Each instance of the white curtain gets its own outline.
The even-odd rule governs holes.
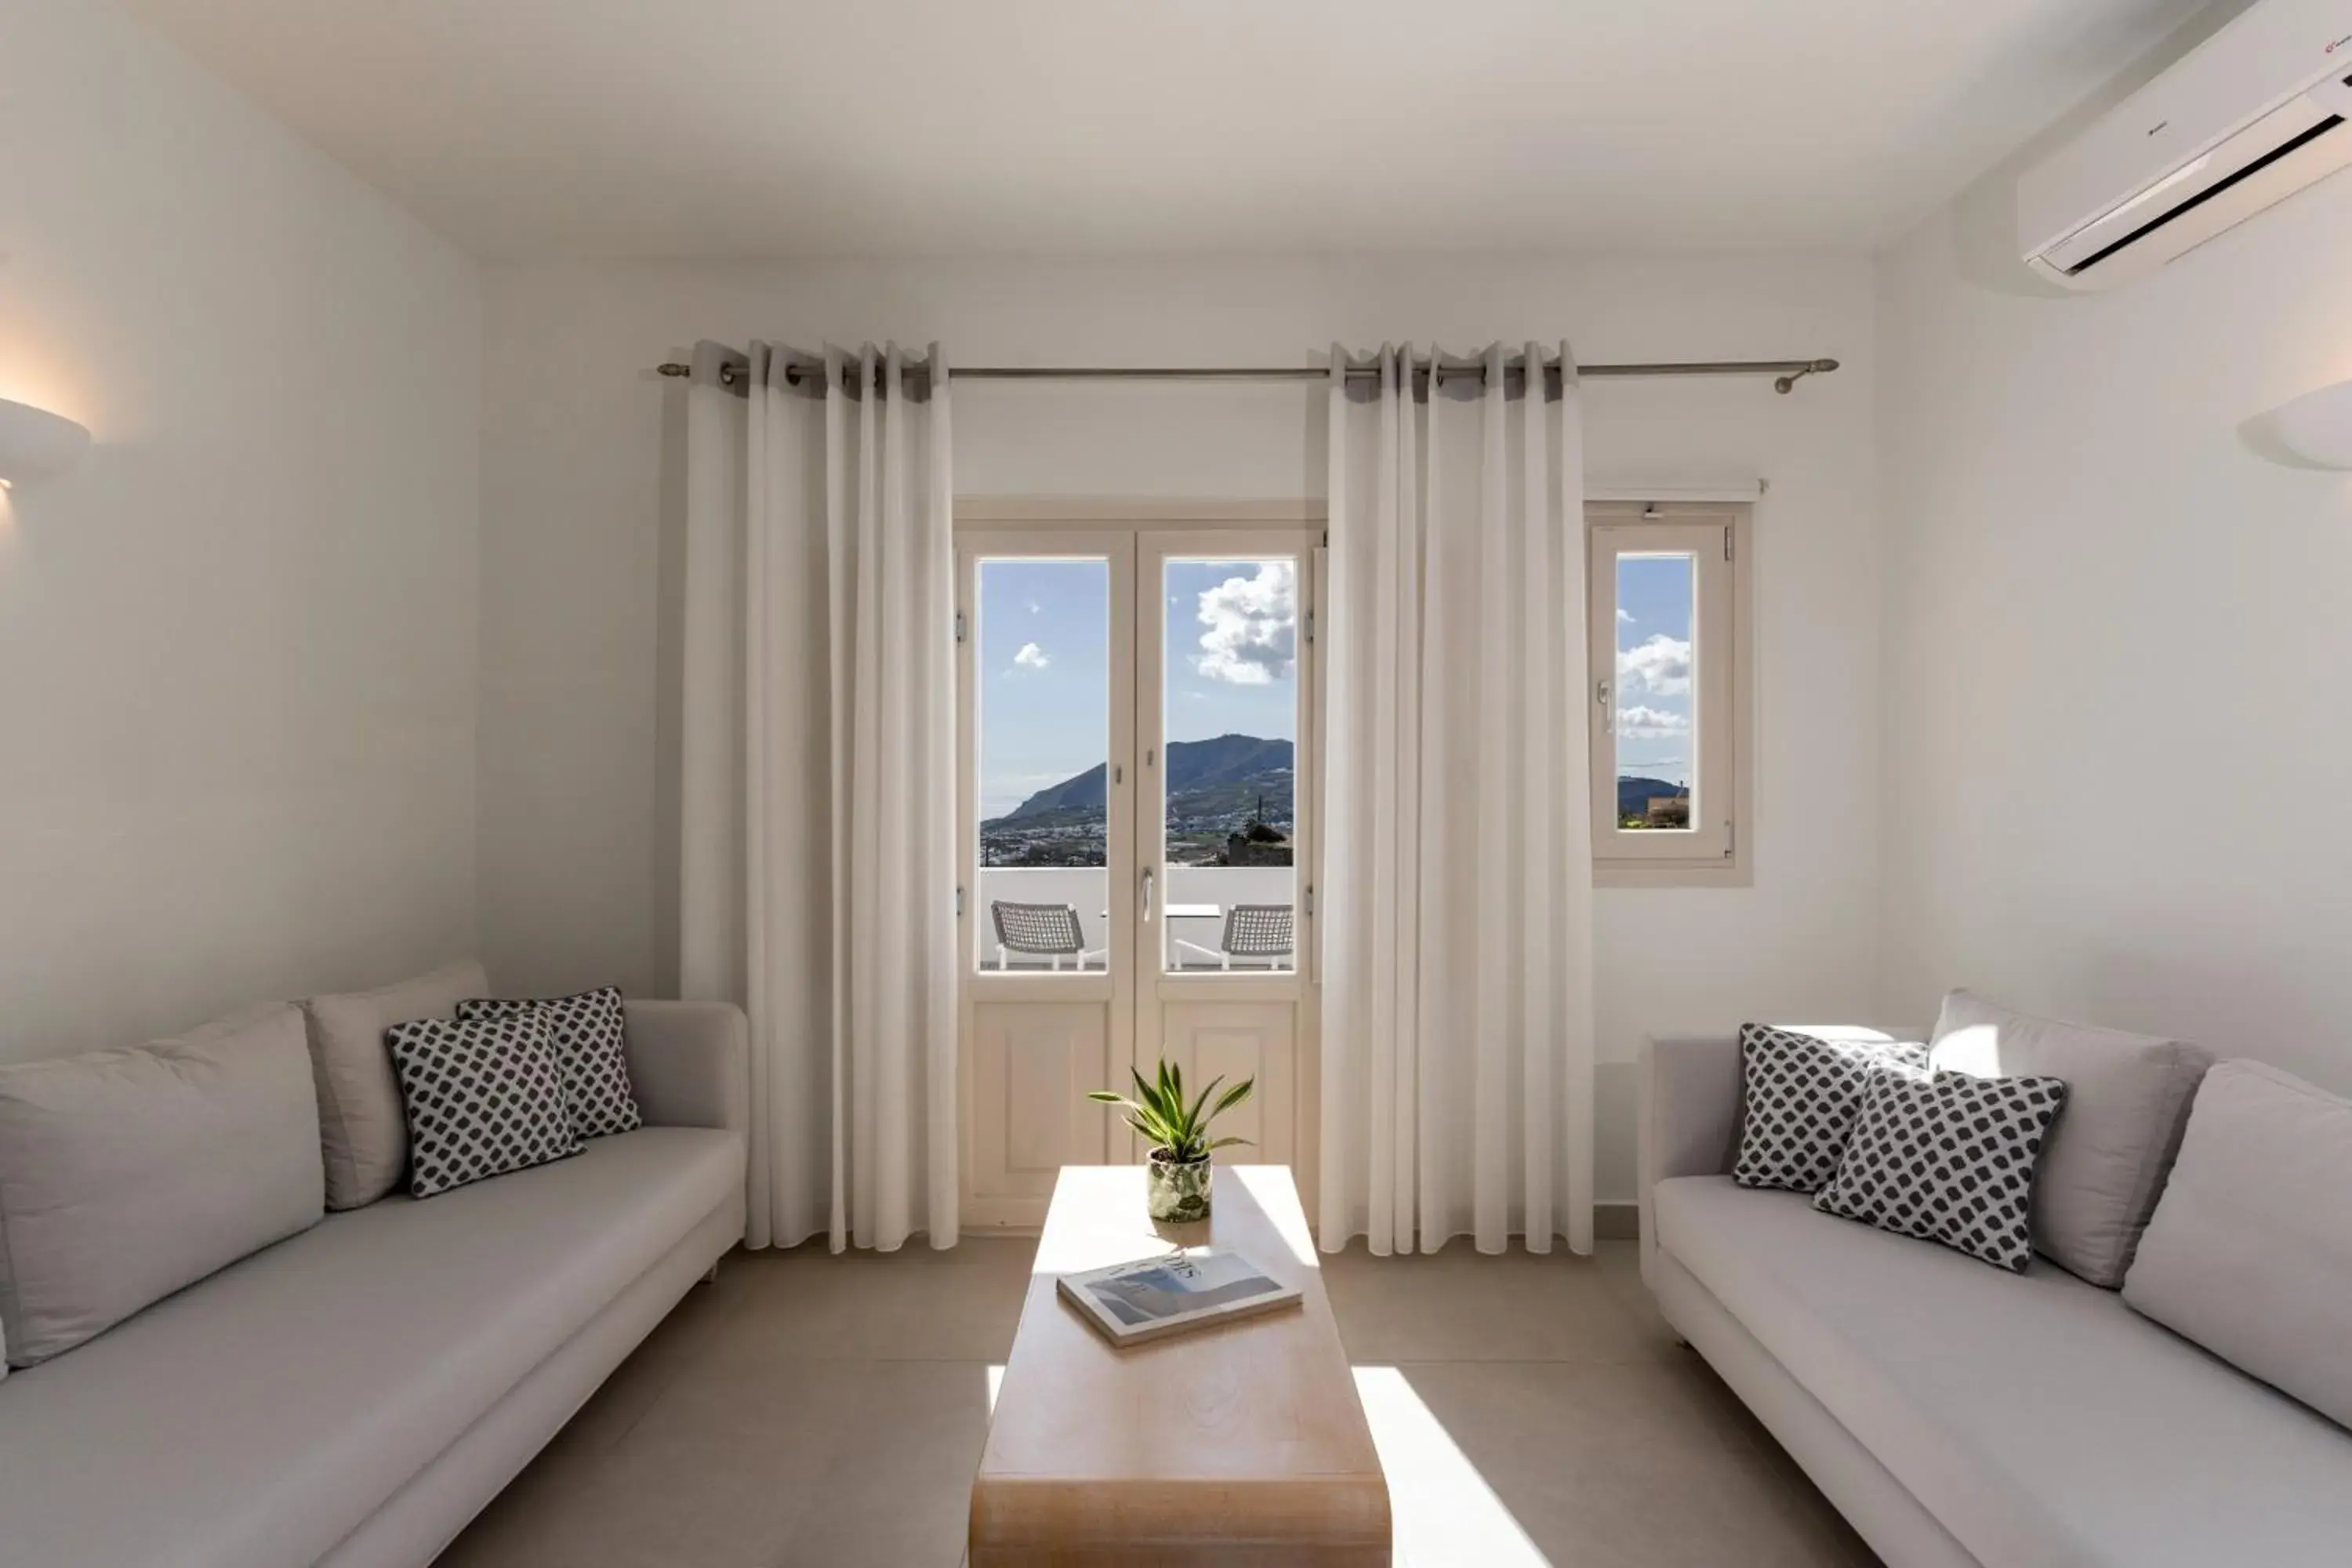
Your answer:
[[[1347,376],[1347,354],[1333,348],[1330,409],[1319,1240],[1329,1250],[1361,1234],[1373,1252],[1430,1250],[1465,1232],[1481,1252],[1502,1251],[1512,1234],[1545,1252],[1556,1235],[1581,1253],[1591,1246],[1591,928],[1581,437],[1575,366],[1562,344],[1558,396],[1496,345],[1433,387],[1408,345],[1380,352],[1378,383]],[[1543,351],[1532,342],[1516,352],[1540,365]]]
[[[895,1248],[919,1232],[941,1247],[957,1238],[951,497],[948,376],[939,346],[912,360],[894,346],[813,358],[759,343],[744,354],[700,344],[688,393],[681,777],[680,952],[683,994],[739,1001],[751,1018],[752,1117],[748,1246],[794,1245],[821,1232],[832,1245]]]

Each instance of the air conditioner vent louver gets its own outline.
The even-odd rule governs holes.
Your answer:
[[[2034,272],[2074,289],[2105,288],[2151,270],[2352,162],[2352,75],[2347,75],[2345,49],[2352,41],[2352,0],[2256,0],[2232,20],[2029,171],[2017,184],[2021,255]]]
[[[2342,117],[2332,115],[2282,145],[2210,185],[2205,187],[2128,233],[2065,268],[2069,276],[2078,276],[2098,263],[2242,183],[2346,122]]]

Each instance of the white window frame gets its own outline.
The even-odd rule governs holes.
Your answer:
[[[1589,651],[1592,681],[1590,701],[1594,884],[1599,887],[1752,886],[1753,657],[1750,582],[1752,506],[1744,503],[1594,501],[1586,503]],[[1696,818],[1688,830],[1621,828],[1619,825],[1613,717],[1617,708],[1617,566],[1620,556],[1653,551],[1689,552],[1699,565],[1693,641]]]

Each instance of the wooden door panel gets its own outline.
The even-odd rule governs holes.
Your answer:
[[[1171,1000],[1162,1003],[1162,1055],[1181,1067],[1189,1086],[1203,1087],[1221,1074],[1229,1083],[1254,1077],[1257,1085],[1250,1100],[1231,1111],[1216,1124],[1216,1134],[1247,1137],[1254,1146],[1224,1152],[1227,1158],[1248,1163],[1288,1163],[1293,1160],[1297,1102],[1297,1004],[1286,1000],[1198,1002]]]
[[[1104,1108],[1084,1100],[1085,1092],[1113,1082],[1108,1007],[1099,1001],[975,1002],[973,1014],[970,1108],[971,1153],[970,1218],[974,1225],[1034,1225],[1042,1223],[1045,1205],[1062,1164],[1102,1163],[1107,1157],[1108,1115]]]

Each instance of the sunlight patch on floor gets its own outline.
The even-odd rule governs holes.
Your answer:
[[[1475,1564],[1482,1568],[1549,1568],[1545,1557],[1397,1367],[1365,1365],[1352,1370],[1389,1488],[1397,1563],[1417,1568],[1434,1568],[1440,1564]]]

